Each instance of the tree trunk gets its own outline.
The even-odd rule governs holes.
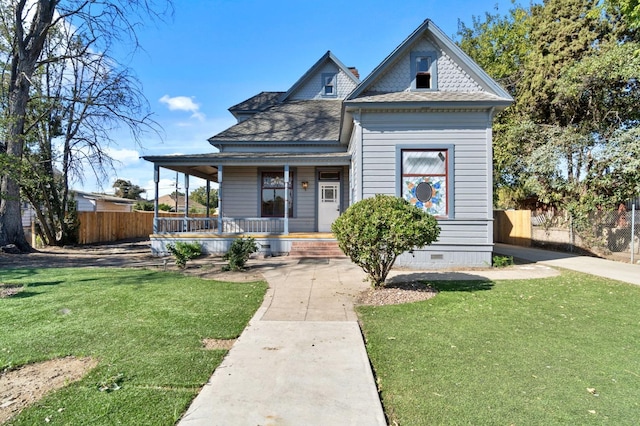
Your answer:
[[[28,103],[32,77],[53,19],[55,7],[60,0],[38,0],[35,13],[26,34],[24,24],[26,0],[17,1],[14,17],[15,21],[15,39],[12,47],[11,70],[9,85],[8,113],[9,129],[6,139],[6,154],[13,164],[19,165],[22,160],[24,144],[24,129],[27,103]],[[31,247],[26,240],[21,220],[19,174],[19,168],[17,173],[4,173],[1,178],[0,189],[2,197],[0,201],[0,245],[15,244],[21,251],[30,251]]]

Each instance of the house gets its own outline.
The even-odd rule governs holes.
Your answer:
[[[185,212],[185,201],[188,200],[189,212],[197,211],[198,212],[203,213],[207,210],[205,206],[193,200],[188,199],[183,195],[179,195],[176,202],[176,196],[172,194],[168,194],[158,198],[158,204],[165,204],[171,207],[172,211],[179,212]]]
[[[77,203],[77,211],[82,212],[86,211],[93,212],[131,212],[137,200],[128,199],[105,194],[92,193],[76,190],[72,190],[71,192],[74,196]]]
[[[492,192],[492,123],[494,115],[512,103],[511,96],[481,69],[431,21],[427,19],[361,82],[355,69],[346,67],[333,53],[327,52],[286,92],[263,92],[230,108],[238,123],[208,140],[219,151],[211,154],[143,157],[154,163],[156,186],[162,169],[184,173],[187,188],[189,175],[219,183],[219,214],[217,218],[184,218],[177,227],[174,219],[156,217],[154,233],[151,237],[153,253],[159,254],[166,251],[165,245],[172,241],[198,239],[209,253],[223,253],[237,235],[252,235],[270,253],[287,253],[303,241],[332,242],[331,224],[350,204],[379,193],[398,195],[437,217],[441,231],[438,241],[431,245],[400,256],[396,264],[400,266],[438,268],[462,266],[484,266],[491,263],[493,243]]]

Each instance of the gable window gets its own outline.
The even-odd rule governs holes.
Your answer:
[[[325,97],[337,97],[337,91],[336,84],[337,74],[333,73],[322,73],[322,95]]]
[[[284,217],[285,207],[285,189],[284,172],[263,172],[261,182],[261,217]],[[289,172],[289,187],[288,201],[289,211],[288,216],[293,217],[293,173]]]
[[[401,196],[412,204],[435,216],[442,218],[449,217],[450,177],[449,149],[402,149],[401,154]]]
[[[411,90],[437,90],[437,67],[436,60],[437,56],[436,52],[411,52]]]

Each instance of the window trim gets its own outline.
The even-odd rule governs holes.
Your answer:
[[[411,52],[410,57],[411,87],[410,91],[438,91],[437,65],[437,60],[438,56],[436,51],[420,51],[418,52]],[[428,58],[430,62],[429,72],[431,76],[431,88],[417,88],[417,61],[422,58]]]
[[[455,188],[454,181],[455,183],[454,154],[455,154],[454,145],[450,144],[422,144],[418,145],[396,145],[396,171],[395,175],[397,179],[396,190],[396,196],[403,198],[403,178],[402,157],[403,151],[447,151],[446,174],[446,183],[447,189],[446,194],[447,198],[446,203],[446,210],[447,214],[444,216],[435,216],[439,220],[451,220],[455,218]]]
[[[337,79],[338,73],[322,73],[321,76],[322,80],[321,91],[321,96],[328,98],[335,98],[338,96]],[[326,87],[332,87],[333,89],[332,93],[326,94]],[[333,83],[328,85],[328,82]]]
[[[282,216],[266,215],[263,212],[263,205],[264,175],[277,173],[282,175],[284,180],[284,169],[258,169],[258,209],[259,217],[264,218],[285,218],[284,210]],[[294,203],[295,197],[295,174],[293,170],[289,170],[290,186],[289,185],[290,195],[288,201],[290,205],[288,217],[293,219],[295,211]]]

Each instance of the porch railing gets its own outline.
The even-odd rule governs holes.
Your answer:
[[[274,234],[284,234],[285,226],[284,218],[234,218],[224,217],[222,220],[222,233],[227,234],[259,233]],[[159,217],[155,219],[156,227],[155,232],[160,233],[219,233],[217,217],[205,218],[197,217],[175,218]]]

